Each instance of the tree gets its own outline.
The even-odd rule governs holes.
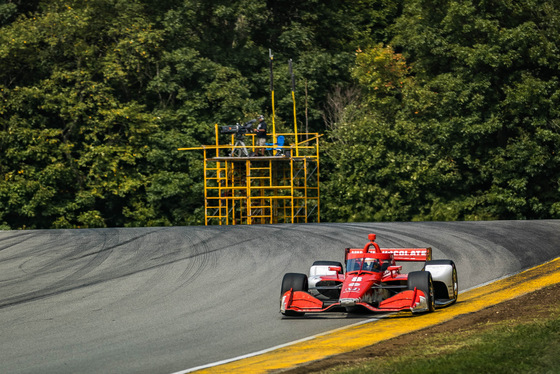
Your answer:
[[[345,150],[336,155],[335,173],[327,183],[327,189],[336,199],[337,191],[347,191],[348,203],[337,201],[337,209],[346,213],[332,216],[342,219],[454,220],[460,219],[531,219],[558,217],[559,170],[558,85],[558,54],[553,52],[559,44],[558,22],[560,14],[549,1],[527,1],[512,3],[419,0],[407,2],[394,27],[395,36],[392,42],[403,54],[378,46],[358,54],[354,75],[364,93],[361,119],[345,127],[343,133],[337,129],[330,149]],[[352,204],[369,209],[371,213],[356,217],[350,213]],[[346,148],[336,143],[345,137],[351,137]],[[353,177],[361,171],[360,185]],[[337,185],[332,178],[337,178],[344,185]],[[394,84],[398,77],[403,87]],[[389,160],[399,166],[390,168]]]
[[[412,70],[402,55],[394,52],[391,46],[380,45],[356,53],[356,64],[352,72],[362,94],[357,95],[351,91],[331,98],[331,108],[337,108],[330,120],[329,142],[325,147],[330,173],[324,184],[324,218],[336,221],[392,221],[409,220],[418,215],[424,206],[437,196],[435,187],[439,184],[456,178],[454,168],[445,162],[434,158],[435,150],[431,142],[425,141],[431,136],[434,125],[428,122],[422,123],[416,118],[423,105],[431,100],[431,93],[418,86],[411,74]]]
[[[139,220],[139,212],[146,204],[145,191],[152,183],[152,177],[144,171],[149,163],[150,138],[158,133],[159,119],[147,110],[143,95],[154,72],[154,62],[158,57],[162,33],[154,30],[143,14],[142,6],[136,2],[96,0],[88,3],[50,1],[41,13],[22,17],[3,29],[0,79],[2,98],[2,127],[0,146],[3,154],[0,169],[5,178],[0,184],[0,203],[3,215],[0,219],[13,228],[76,227],[123,226],[134,214],[137,223],[145,223],[158,217],[157,211]],[[170,224],[159,219],[159,223]]]
[[[451,203],[455,205],[463,198],[461,217],[469,219],[484,218],[525,219],[555,216],[559,175],[552,170],[558,170],[558,129],[553,125],[558,119],[558,54],[553,52],[559,41],[558,23],[560,14],[550,1],[495,2],[491,1],[474,2],[465,0],[456,2],[438,1],[436,12],[430,12],[436,4],[430,1],[412,1],[407,4],[403,16],[396,24],[395,44],[400,46],[414,65],[418,76],[427,88],[437,93],[439,101],[429,116],[438,120],[440,128],[433,138],[458,165],[462,182],[455,186],[456,198]]]
[[[406,1],[402,15],[393,26],[394,38],[391,43],[401,54],[381,45],[366,49],[358,53],[353,73],[364,98],[345,109],[352,113],[359,109],[351,122],[337,124],[330,134],[332,143],[326,147],[333,169],[324,188],[333,204],[323,203],[329,211],[323,216],[340,220],[384,220],[531,219],[558,217],[559,170],[558,83],[558,54],[554,52],[559,44],[558,22],[560,14],[550,1],[501,2],[443,1]]]

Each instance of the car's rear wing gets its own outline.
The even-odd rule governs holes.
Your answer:
[[[432,247],[426,248],[382,248],[381,251],[383,253],[392,253],[395,261],[410,261],[423,262],[428,261],[432,259]]]
[[[419,262],[423,262],[431,260],[432,256],[432,250],[429,246],[428,248],[380,248],[380,253],[392,254],[395,261]],[[349,254],[375,253],[379,253],[375,249],[364,252],[363,249],[359,249],[347,248],[345,251],[345,259],[347,260]]]
[[[425,262],[432,259],[432,251],[431,247],[425,248],[383,248],[382,250],[376,242],[375,244],[376,234],[369,234],[368,236],[369,242],[361,249],[345,248],[345,261],[347,260],[348,254],[367,253],[381,253],[392,254],[395,261]]]

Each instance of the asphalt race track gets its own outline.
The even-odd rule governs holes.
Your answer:
[[[0,231],[0,373],[171,373],[269,348],[367,319],[372,316],[336,314],[310,315],[302,319],[282,318],[278,310],[281,278],[285,272],[307,272],[313,260],[342,260],[344,247],[361,248],[367,241],[367,233],[376,233],[380,247],[432,247],[434,259],[449,258],[457,263],[460,289],[464,290],[523,270],[560,256],[560,220],[534,221],[383,223],[234,226],[65,230]]]

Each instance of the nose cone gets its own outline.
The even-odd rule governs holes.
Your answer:
[[[375,274],[349,275],[344,281],[340,296],[340,300],[347,299],[352,300],[361,299],[364,294],[371,289],[373,284],[380,281],[382,274],[373,273]]]

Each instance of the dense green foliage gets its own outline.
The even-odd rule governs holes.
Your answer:
[[[403,12],[391,27],[393,34],[391,45],[403,53],[395,53],[392,48],[379,45],[358,54],[353,74],[364,92],[362,98],[339,110],[328,150],[335,163],[327,186],[329,197],[326,201],[329,219],[352,220],[398,220],[535,219],[560,217],[560,120],[559,113],[560,88],[558,77],[560,62],[560,11],[552,1],[437,1],[406,0]]]
[[[227,124],[252,118],[258,113],[271,114],[268,66],[268,48],[274,52],[276,120],[279,126],[290,125],[292,109],[287,60],[293,59],[297,79],[296,96],[301,101],[307,93],[309,129],[326,133],[322,170],[322,218],[329,221],[503,219],[560,218],[560,148],[559,83],[560,12],[551,0],[523,0],[515,2],[472,1],[384,0],[327,1],[315,0],[43,0],[29,1],[5,0],[0,3],[0,183],[0,228],[54,228],[201,224],[203,215],[202,164],[199,152],[176,152],[177,148],[211,143],[214,123]]]

